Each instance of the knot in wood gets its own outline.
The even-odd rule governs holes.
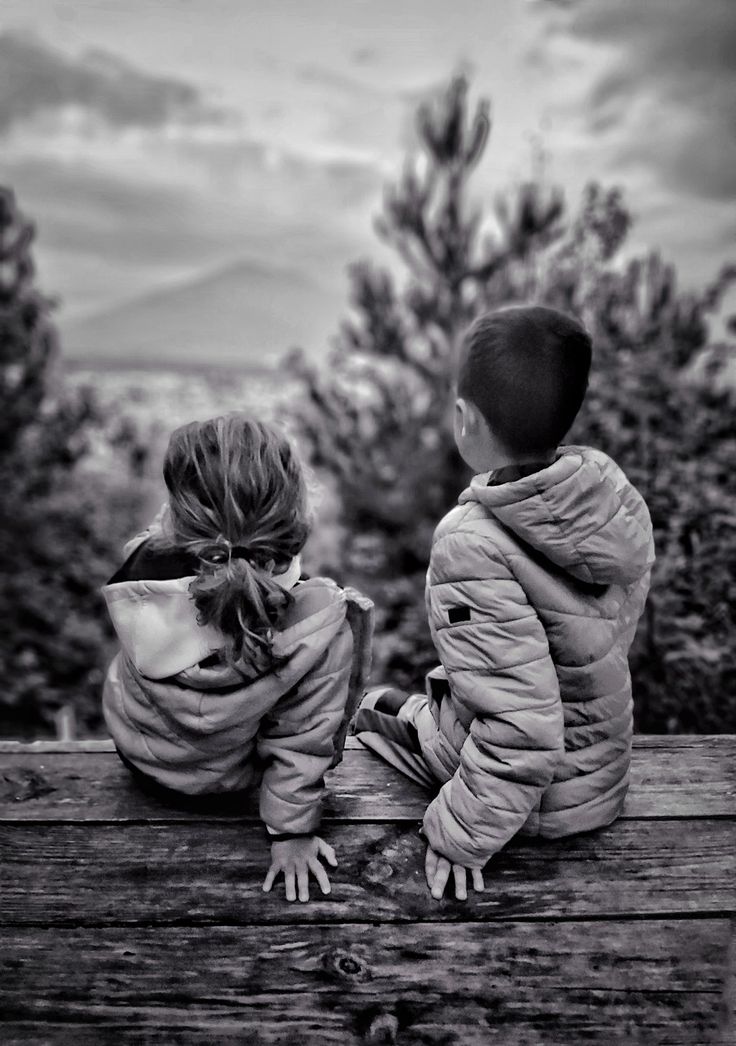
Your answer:
[[[55,786],[51,785],[43,774],[27,768],[22,768],[14,775],[4,774],[1,792],[3,799],[9,799],[15,802],[24,802],[48,795],[56,791]]]
[[[394,871],[390,863],[387,861],[377,858],[370,861],[366,866],[364,872],[364,876],[369,882],[376,883],[382,883],[393,877]]]
[[[327,952],[324,957],[323,964],[326,969],[336,974],[342,979],[346,979],[353,982],[363,982],[371,979],[372,975],[371,969],[361,957],[351,950],[336,948]]]

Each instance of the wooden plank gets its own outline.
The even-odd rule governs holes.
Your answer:
[[[519,1046],[534,1043],[565,1046],[594,1043],[701,1044],[715,1040],[729,931],[726,920],[649,921],[632,926],[615,923],[584,923],[408,924],[402,927],[357,925],[254,928],[184,928],[80,930],[13,930],[5,935],[0,997],[5,1023],[0,1034],[4,1043],[181,1043],[201,1042],[347,1044],[384,1042]]]
[[[386,824],[351,824],[325,832],[337,849],[340,866],[332,875],[333,893],[324,898],[314,889],[310,905],[287,904],[281,884],[268,896],[261,892],[269,855],[264,831],[243,823],[149,824],[4,824],[0,833],[1,922],[6,925],[226,924],[233,925],[282,922],[447,920],[482,921],[501,918],[610,918],[684,913],[719,914],[736,910],[734,867],[736,824],[727,820],[660,821],[622,821],[599,832],[555,841],[514,842],[488,864],[486,892],[471,895],[467,902],[431,900],[423,876],[424,844],[413,826]]]
[[[115,754],[102,752],[27,754],[0,754],[0,821],[151,820],[166,822],[200,820],[204,813],[166,804],[139,791]],[[634,749],[631,786],[623,818],[736,816],[736,737],[732,752],[724,748]],[[325,816],[327,820],[420,820],[430,795],[365,749],[347,751],[342,765],[328,777],[329,793]],[[245,807],[225,802],[210,805],[206,816],[240,816],[249,821],[258,820],[257,801],[249,801]]]
[[[5,740],[0,739],[0,755],[11,754],[34,754],[93,752],[114,752],[114,743],[105,737],[72,741],[44,740],[31,741]],[[657,735],[641,735],[634,735],[633,748],[695,748],[726,749],[733,752],[736,747],[736,734],[710,735],[693,734]],[[345,746],[347,750],[364,748],[354,736],[347,736]]]
[[[53,753],[62,753],[73,754],[85,752],[102,752],[115,753],[115,747],[112,741],[108,739],[88,739],[75,741],[40,740],[32,741],[0,740],[0,756],[24,754],[35,755],[47,755]]]
[[[63,754],[0,755],[0,821],[130,821],[149,820],[158,822],[197,821],[202,819],[237,818],[252,822],[259,822],[257,796],[236,803],[226,797],[188,808],[185,799],[181,805],[164,801],[142,792],[115,754],[103,753]],[[347,751],[343,764],[328,775],[328,796],[325,813],[326,820],[418,820],[426,807],[429,795],[364,749]]]
[[[630,1001],[609,993],[579,993],[582,1002],[566,1017],[541,1014],[526,1022],[523,1014],[516,1014],[516,1024],[484,1002],[460,1004],[444,996],[425,992],[397,1000],[393,1012],[386,1013],[380,1003],[361,1008],[352,997],[339,993],[321,1001],[318,1009],[313,996],[256,996],[227,1011],[195,1008],[193,1013],[182,1009],[142,1011],[139,1007],[115,1024],[14,1022],[0,1026],[3,1046],[213,1046],[284,1046],[290,1042],[302,1046],[361,1046],[396,1043],[405,1046],[587,1046],[603,1042],[607,1046],[732,1046],[733,1039],[715,1030],[709,1035],[713,996],[692,993],[673,1003],[667,998],[650,998],[645,991]],[[607,1029],[595,1016],[601,1011],[612,1024]]]
[[[736,741],[736,734],[722,734],[714,735],[696,734],[648,735],[642,734],[633,736],[633,748],[668,748],[673,749],[692,748],[724,749],[733,752]]]
[[[698,746],[694,745],[680,748],[657,746],[650,748],[636,746],[632,753],[631,782],[623,817],[708,817],[721,816],[736,817],[736,736],[730,745]]]

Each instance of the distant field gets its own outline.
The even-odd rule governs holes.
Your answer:
[[[67,368],[66,379],[70,384],[95,388],[101,402],[132,418],[144,429],[156,433],[168,434],[174,427],[194,419],[202,419],[233,410],[245,410],[267,419],[278,419],[284,412],[283,405],[297,390],[292,382],[285,382],[282,374],[267,369],[250,371],[216,368],[201,368],[160,369],[149,367],[116,368],[112,367],[90,368],[76,366]]]
[[[125,368],[89,368],[75,366],[67,368],[65,376],[68,384],[74,386],[90,386],[95,390],[102,406],[109,409],[111,419],[124,417],[132,420],[149,451],[146,475],[140,479],[147,491],[145,515],[156,510],[164,495],[161,468],[168,438],[173,429],[191,420],[200,420],[233,410],[247,411],[264,420],[287,420],[286,402],[297,392],[294,382],[285,381],[282,374],[265,370],[250,373],[243,370],[197,368],[165,369],[129,367]],[[95,482],[117,465],[108,438],[100,435],[84,465]]]
[[[75,366],[67,369],[66,380],[70,385],[94,387],[103,406],[111,407],[114,413],[131,418],[145,438],[151,453],[145,477],[141,479],[146,499],[139,524],[144,525],[157,510],[165,495],[161,474],[161,467],[168,435],[177,426],[194,419],[202,419],[232,410],[252,411],[255,416],[267,420],[288,422],[288,401],[299,393],[293,380],[284,381],[283,373],[265,370],[251,372],[218,368],[181,369],[177,371],[152,368],[85,368]],[[319,521],[302,558],[307,568],[314,574],[333,558],[337,541],[337,504],[328,479],[309,470],[308,483],[312,505]],[[114,465],[108,441],[102,438],[85,464],[94,483]]]

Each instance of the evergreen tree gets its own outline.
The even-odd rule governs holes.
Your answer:
[[[110,573],[123,539],[132,529],[138,499],[127,490],[128,461],[141,453],[133,431],[123,423],[105,418],[88,389],[73,393],[61,382],[58,337],[50,316],[53,304],[36,289],[32,251],[35,229],[18,209],[12,189],[0,187],[0,482],[3,494],[0,504],[0,614],[3,626],[0,636],[0,736],[56,733],[61,719],[75,719],[81,732],[100,730],[101,720],[99,697],[103,668],[112,651],[112,636],[98,588]],[[82,470],[92,436],[109,438],[119,446],[119,472],[109,479]]]
[[[458,335],[478,313],[522,301],[549,304],[580,317],[594,335],[595,355],[589,396],[569,442],[588,442],[613,455],[641,490],[652,510],[659,556],[649,606],[632,657],[640,729],[705,730],[736,728],[736,549],[732,509],[736,480],[728,462],[733,459],[733,392],[722,378],[734,346],[709,344],[709,321],[735,272],[729,266],[701,294],[679,292],[675,271],[655,253],[625,262],[621,250],[632,222],[618,191],[590,184],[573,213],[559,190],[531,180],[484,208],[470,195],[469,182],[486,147],[490,126],[488,104],[469,105],[467,81],[457,77],[439,99],[418,108],[419,154],[408,161],[397,185],[388,188],[376,231],[396,251],[404,276],[363,261],[351,269],[351,314],[340,330],[326,373],[311,368],[300,355],[291,360],[306,393],[296,420],[317,468],[331,480],[340,503],[341,527],[333,561],[324,566],[372,593],[379,609],[375,676],[406,686],[421,686],[423,673],[434,661],[423,608],[423,584],[433,528],[463,488],[468,476],[454,449],[451,430],[451,388]]]
[[[30,248],[35,234],[34,226],[19,213],[12,190],[0,186],[0,455],[5,459],[13,449],[20,435],[36,418],[45,393],[46,374],[57,352],[56,334],[48,319],[49,303],[38,293],[33,284],[35,270]]]
[[[61,394],[58,335],[51,319],[54,302],[40,293],[35,284],[35,266],[32,253],[36,227],[19,210],[12,189],[0,186],[0,471],[5,489],[12,488],[17,496],[47,490],[58,469],[69,469],[86,452],[89,423],[99,419],[92,393],[87,389],[75,396]]]

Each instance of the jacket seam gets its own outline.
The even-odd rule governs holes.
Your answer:
[[[440,625],[434,625],[434,632],[444,632],[453,630],[457,631],[469,625],[476,630],[486,624],[503,625],[526,621],[539,616],[534,613],[521,615],[517,617],[497,618],[493,617],[483,621],[478,620],[467,622],[444,623]]]
[[[302,809],[312,809],[317,808],[320,797],[301,802],[295,800],[285,795],[281,795],[268,785],[265,773],[261,782],[261,790],[266,792],[280,803],[282,803]],[[322,780],[315,782],[309,782],[307,787],[311,786],[317,788],[321,791],[325,789],[323,775]]]
[[[584,611],[568,611],[550,607],[540,607],[538,609],[538,613],[543,614],[557,614],[564,616],[582,617],[588,620],[591,616],[587,609]],[[609,621],[613,622],[618,620],[618,615],[608,615],[596,614],[596,619],[600,621]]]
[[[549,650],[543,654],[521,662],[517,662],[502,668],[490,668],[487,670],[483,670],[475,668],[459,668],[444,666],[448,673],[459,674],[471,674],[481,676],[493,676],[506,674],[511,671],[544,660],[549,660],[554,667]]]
[[[547,513],[549,519],[553,525],[558,530],[562,528],[562,522],[553,512],[543,491],[541,489],[539,494],[542,505]],[[590,567],[584,557],[579,557],[573,560],[573,564],[584,568],[588,575],[588,581],[592,583],[593,577]]]
[[[347,665],[341,665],[329,672],[319,676],[313,676],[308,679],[312,683],[320,683],[329,680],[344,671]],[[287,713],[280,718],[280,722],[286,725],[290,724],[295,726],[304,724],[302,720],[292,720]],[[308,672],[279,700],[283,700],[291,690],[298,690],[300,686],[308,678]],[[279,740],[280,737],[257,731],[257,736],[266,739]],[[272,714],[278,715],[279,702],[278,699],[272,710]]]
[[[119,707],[121,712],[124,716],[130,729],[141,741],[154,765],[162,763],[171,769],[176,770],[181,769],[181,765],[159,757],[155,755],[149,744],[145,733],[134,721],[130,716],[124,701],[128,692],[124,686]],[[165,727],[170,727],[156,707],[146,698],[148,707]],[[169,728],[168,736],[181,740],[181,735]],[[192,747],[200,754],[206,754],[193,743]],[[136,686],[140,685],[136,681]]]

